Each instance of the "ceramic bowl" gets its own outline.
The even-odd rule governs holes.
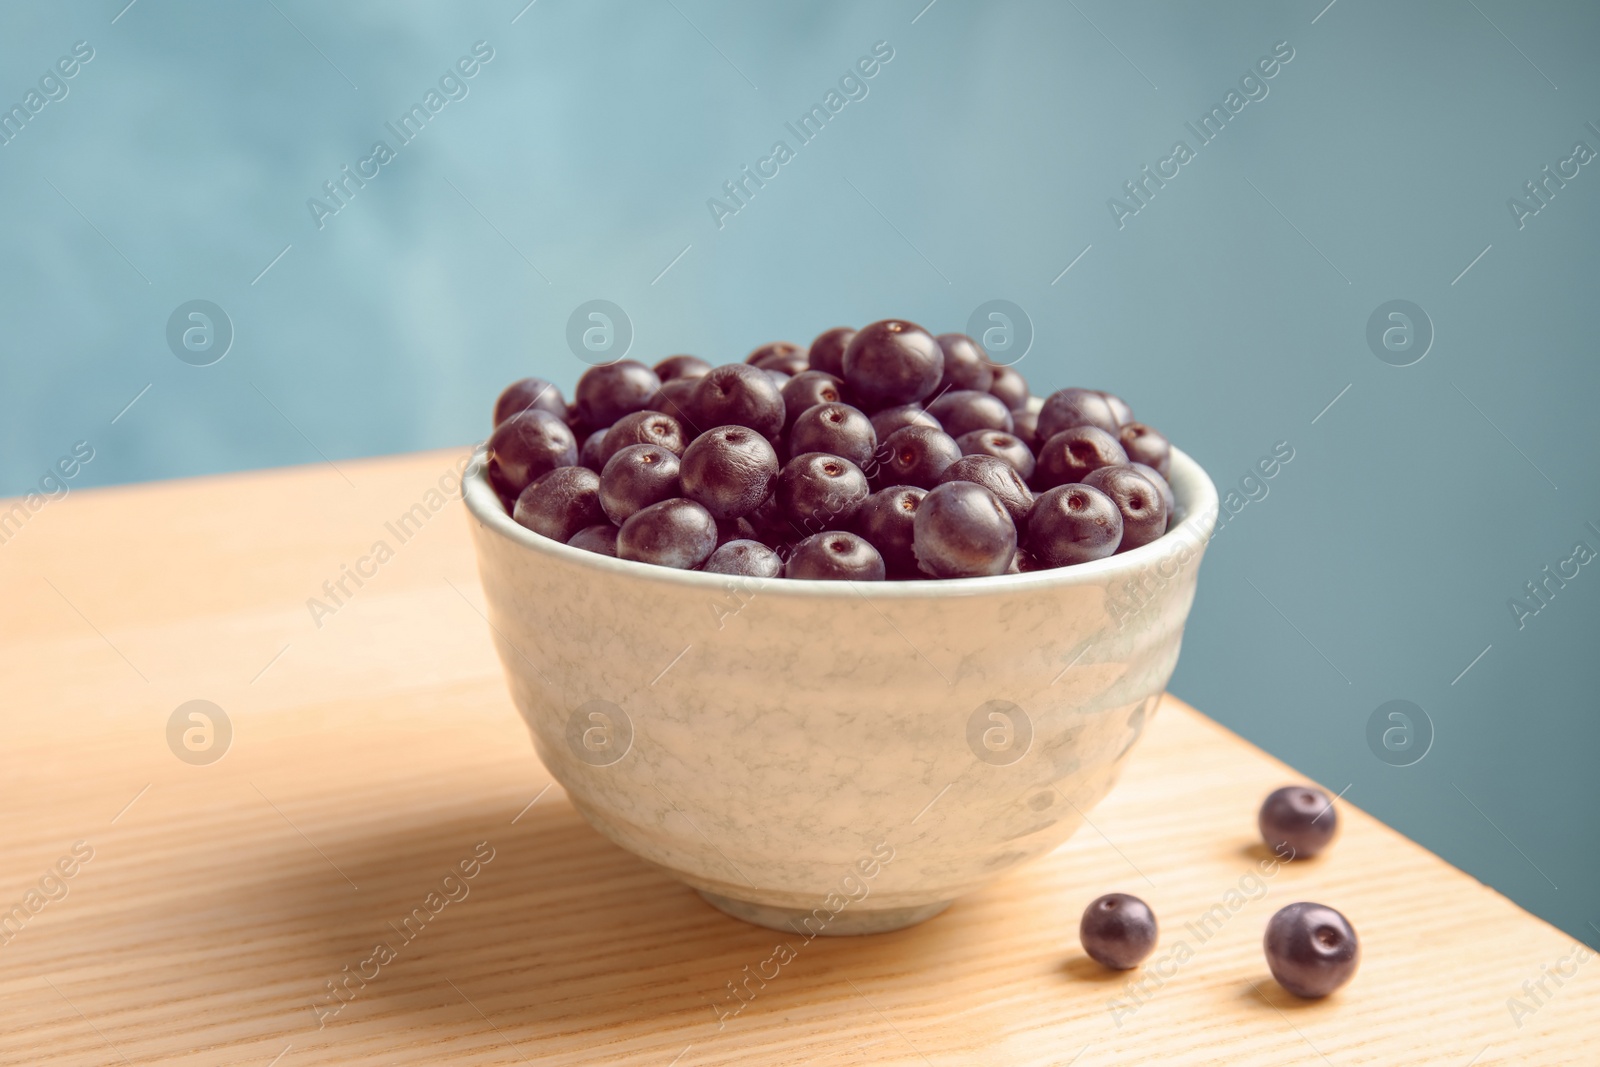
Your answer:
[[[1217,492],[1199,464],[1174,449],[1170,480],[1176,499],[1175,522],[1157,542],[1106,559],[1067,568],[975,579],[862,583],[728,578],[599,556],[534,534],[510,519],[486,479],[483,453],[476,455],[463,480],[493,639],[539,756],[583,816],[603,835],[696,889],[710,904],[745,921],[810,936],[885,931],[919,922],[1061,844],[1112,786],[1174,670],[1201,559],[1217,513]]]

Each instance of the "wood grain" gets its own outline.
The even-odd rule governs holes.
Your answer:
[[[1167,698],[1118,787],[1066,846],[918,928],[872,938],[791,940],[795,956],[732,1017],[728,986],[769,958],[782,935],[735,922],[590,830],[536,760],[489,643],[463,509],[451,501],[318,627],[305,602],[358,558],[457,461],[457,454],[436,453],[357,463],[318,467],[77,493],[46,506],[0,549],[0,667],[8,680],[0,800],[0,910],[22,903],[78,841],[94,853],[0,948],[0,1062],[39,1064],[675,1064],[1095,1065],[1141,1062],[1204,1064],[1594,1063],[1600,1035],[1600,963],[1572,958],[1573,941],[1346,803],[1341,837],[1325,857],[1262,874],[1253,813],[1266,791],[1299,776],[1174,699]],[[1261,929],[1275,908],[1305,898],[1339,907],[1361,932],[1364,962],[1353,984],[1325,1002],[1299,1003],[1270,981],[1260,952]],[[1143,972],[1113,976],[1087,961],[1076,943],[1077,916],[1089,898],[1114,889],[1143,896],[1162,918],[1162,946]],[[180,763],[164,739],[173,708],[198,697],[221,705],[235,729],[229,752],[209,767]],[[408,942],[395,929],[477,847],[494,855]],[[380,940],[398,948],[334,1016],[326,983],[360,967]],[[1193,954],[1161,976],[1153,965],[1183,941]],[[1522,986],[1544,979],[1538,1004]],[[1577,970],[1557,985],[1545,969]],[[1533,1009],[1514,1021],[1511,997]]]

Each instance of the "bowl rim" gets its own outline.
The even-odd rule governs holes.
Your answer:
[[[601,576],[617,576],[705,592],[725,592],[731,582],[761,589],[762,594],[806,598],[840,598],[858,596],[868,599],[913,600],[1104,584],[1122,577],[1130,577],[1182,550],[1182,546],[1203,549],[1211,537],[1218,514],[1218,494],[1210,478],[1195,460],[1173,446],[1169,481],[1181,520],[1161,537],[1138,548],[1090,562],[1032,572],[968,578],[870,581],[752,578],[679,569],[606,556],[547,538],[520,525],[506,512],[487,477],[486,444],[478,444],[462,477],[462,496],[469,512],[479,523],[502,538],[538,556],[554,558]]]

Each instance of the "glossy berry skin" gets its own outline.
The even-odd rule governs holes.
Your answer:
[[[1170,444],[1167,438],[1157,430],[1138,422],[1129,422],[1119,430],[1119,440],[1131,461],[1142,463],[1152,467],[1165,478],[1170,474]]]
[[[560,390],[553,384],[541,378],[529,377],[520,380],[507,387],[496,400],[493,417],[493,425],[497,426],[516,413],[532,408],[546,411],[559,418],[566,419],[567,404]]]
[[[842,402],[843,398],[843,386],[841,380],[835,376],[822,371],[806,370],[789,379],[780,390],[786,412],[785,428],[791,427],[800,414],[818,404]]]
[[[989,393],[972,390],[958,390],[938,395],[927,403],[927,413],[937,419],[946,433],[958,437],[973,430],[992,429],[1010,432],[1013,426],[1012,415],[1002,400]]]
[[[1098,391],[1079,388],[1065,388],[1052,393],[1045,401],[1040,411],[1037,426],[1037,436],[1046,441],[1061,431],[1081,426],[1094,426],[1115,437],[1122,426],[1106,397]]]
[[[606,517],[599,504],[600,477],[587,467],[565,466],[551,470],[530,483],[519,496],[514,507],[513,518],[519,524],[541,535],[564,543],[581,530],[605,521]]]
[[[797,417],[788,432],[788,448],[791,456],[811,452],[826,452],[846,459],[860,467],[869,463],[877,447],[877,436],[870,419],[858,409],[843,403],[821,403],[808,408]]]
[[[616,547],[618,528],[608,523],[585,527],[568,540],[567,545],[606,556],[613,557],[617,556]]]
[[[687,440],[692,440],[699,432],[697,425],[690,417],[692,402],[691,398],[699,377],[679,377],[664,381],[646,405],[646,410],[656,411],[673,416],[684,429]]]
[[[1333,908],[1310,902],[1296,902],[1278,911],[1268,923],[1263,942],[1266,959],[1273,976],[1284,989],[1301,998],[1318,998],[1328,995],[1348,982],[1359,966],[1359,940],[1347,918]]]
[[[1150,543],[1166,532],[1167,518],[1164,500],[1155,484],[1133,467],[1124,465],[1098,468],[1086,475],[1082,483],[1099,490],[1111,498],[1121,514],[1123,530],[1117,551],[1122,552]]]
[[[917,564],[914,549],[914,522],[917,511],[928,490],[912,486],[898,485],[879,490],[867,498],[856,515],[855,530],[879,551],[890,577],[917,577]]]
[[[844,361],[844,351],[857,331],[852,327],[839,326],[825,330],[812,341],[808,352],[810,369],[822,371],[843,379]]]
[[[603,469],[605,458],[604,446],[607,429],[602,428],[590,433],[584,440],[579,450],[579,464],[599,473]]]
[[[690,403],[693,420],[700,427],[744,426],[771,440],[776,440],[784,427],[785,409],[779,387],[767,371],[745,364],[728,364],[715,368],[697,381]]]
[[[578,417],[585,425],[598,428],[610,426],[623,416],[643,409],[662,384],[655,372],[640,362],[632,360],[623,360],[591,368],[578,379],[574,403]]]
[[[844,379],[853,398],[869,410],[921,401],[935,391],[943,374],[944,355],[935,338],[921,327],[907,321],[891,319],[876,322],[862,328],[849,343],[844,353]]]
[[[602,468],[621,449],[638,444],[651,444],[681,456],[688,444],[688,437],[681,423],[672,416],[658,411],[644,410],[624,416],[608,429],[599,452]]]
[[[809,360],[806,350],[790,342],[773,342],[755,349],[746,359],[747,364],[763,369],[778,370],[790,375],[798,374],[809,368]]]
[[[1093,426],[1077,426],[1050,436],[1037,452],[1034,480],[1035,487],[1042,490],[1065,484],[1080,482],[1093,470],[1107,466],[1126,465],[1129,459],[1121,446],[1110,433]]]
[[[992,492],[975,482],[953,481],[933,487],[917,509],[914,521],[914,551],[920,572],[935,578],[977,577],[1007,573],[1018,543],[1016,528],[1005,508]]]
[[[881,409],[869,415],[877,438],[881,442],[894,432],[907,426],[917,425],[942,430],[938,422],[919,404],[908,404]]]
[[[856,465],[840,457],[820,452],[811,452],[796,456],[785,465],[778,478],[776,494],[781,513],[799,537],[828,530],[849,528],[870,492],[866,477]]]
[[[1258,814],[1258,825],[1264,844],[1284,858],[1303,859],[1313,857],[1322,852],[1335,836],[1337,829],[1337,812],[1330,797],[1323,791],[1313,786],[1283,786],[1267,796]]]
[[[515,498],[536,478],[553,469],[577,464],[577,441],[571,429],[559,418],[540,408],[516,413],[494,429],[487,442],[488,468],[492,484],[505,495]]]
[[[702,568],[706,572],[730,575],[766,578],[776,578],[782,574],[784,566],[782,559],[774,550],[757,540],[745,539],[735,539],[727,542],[715,549]]]
[[[944,369],[936,393],[966,390],[988,391],[993,384],[994,370],[988,363],[986,354],[978,342],[965,334],[947,333],[936,336],[936,340],[944,356]]]
[[[1010,410],[1025,408],[1031,395],[1029,385],[1025,378],[1011,366],[991,365],[994,375],[989,391],[1003,401]]]
[[[717,519],[732,519],[750,514],[771,495],[780,469],[776,453],[763,434],[742,425],[724,425],[707,431],[693,441],[683,455],[680,467],[681,488],[685,497],[702,505]]]
[[[1125,426],[1135,420],[1130,406],[1121,397],[1104,391],[1100,391],[1101,395],[1106,401],[1120,425]]]
[[[620,528],[617,539],[617,554],[619,558],[681,569],[692,569],[701,565],[716,548],[717,523],[705,508],[690,500],[676,498],[654,504],[632,515]]]
[[[974,430],[957,437],[957,443],[964,456],[985,455],[1002,459],[1011,464],[1025,481],[1033,476],[1035,469],[1035,456],[1017,435],[998,430]]]
[[[1110,969],[1126,970],[1137,966],[1151,954],[1158,940],[1158,924],[1152,911],[1142,899],[1127,894],[1111,893],[1097,898],[1085,909],[1080,924],[1080,942],[1086,953],[1097,962]]]
[[[1038,413],[1030,411],[1023,409],[1015,409],[1011,412],[1013,421],[1012,433],[1032,452],[1036,450],[1039,442],[1037,433]]]
[[[1169,527],[1174,521],[1175,498],[1172,490],[1166,478],[1149,466],[1135,461],[1130,461],[1129,466],[1143,474],[1155,485],[1162,497]]]
[[[680,379],[694,379],[703,376],[712,369],[712,364],[702,358],[691,355],[681,354],[667,357],[657,363],[653,369],[662,383]]]
[[[952,437],[940,430],[913,424],[896,430],[880,443],[874,458],[873,478],[876,485],[910,485],[931,489],[949,465],[961,457],[960,448]]]
[[[871,581],[883,580],[886,575],[885,564],[880,554],[871,544],[856,534],[839,531],[828,531],[806,537],[795,545],[785,565],[785,577],[793,579]]]
[[[1037,497],[1029,514],[1026,546],[1036,564],[1046,567],[1061,567],[1107,557],[1114,553],[1122,537],[1121,515],[1115,503],[1101,491],[1082,484],[1070,484],[1050,489]]]
[[[1007,512],[1019,534],[1025,533],[1028,514],[1035,498],[1018,471],[1007,460],[987,455],[965,455],[947,467],[940,477],[940,484],[956,481],[971,482],[982,486],[995,495]]]
[[[600,506],[606,518],[620,525],[637,512],[657,503],[680,496],[680,462],[677,456],[665,448],[650,444],[635,444],[619,450],[605,465],[598,482]]]
[[[773,356],[786,357],[796,355],[804,356],[805,352],[801,347],[791,342],[783,341],[777,341],[762,345],[752,350],[743,361],[748,365],[759,366],[763,360]]]

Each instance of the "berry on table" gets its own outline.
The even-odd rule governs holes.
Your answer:
[[[1263,941],[1264,952],[1271,973],[1281,986],[1296,996],[1309,999],[1326,996],[1347,983],[1357,970],[1359,963],[1359,943],[1355,930],[1344,916],[1335,909],[1313,902],[1296,902],[1288,905],[1276,913],[1268,923]]]
[[[1150,955],[1158,940],[1158,924],[1152,910],[1142,899],[1128,894],[1110,893],[1097,898],[1085,909],[1080,922],[1080,944],[1090,957],[1107,968],[1125,970],[1136,967]]]
[[[1289,858],[1302,859],[1317,856],[1331,842],[1337,831],[1337,813],[1332,800],[1323,790],[1304,785],[1284,786],[1269,794],[1261,806],[1258,816],[1258,827],[1265,845],[1281,855],[1289,851]]]

